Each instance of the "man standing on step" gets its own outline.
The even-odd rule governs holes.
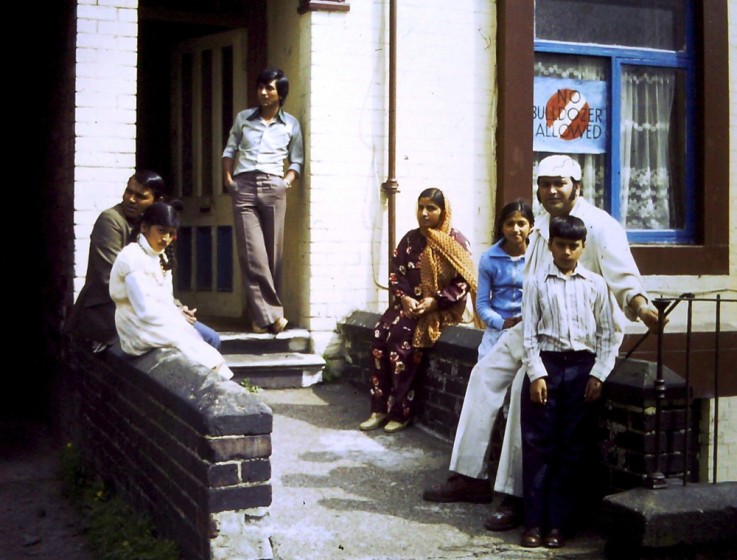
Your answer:
[[[268,67],[257,76],[258,106],[241,111],[235,118],[222,158],[224,187],[231,193],[239,259],[247,304],[247,314],[253,331],[277,334],[285,329],[287,324],[281,300],[281,278],[284,226],[288,190],[300,175],[304,161],[304,150],[301,129],[297,119],[282,109],[289,92],[289,80],[282,70]],[[288,166],[285,174],[285,160]]]
[[[506,494],[506,498],[484,525],[490,530],[501,531],[514,528],[522,522],[522,478],[519,403],[522,381],[526,373],[522,366],[523,348],[522,323],[505,330],[496,345],[473,369],[470,376],[454,442],[450,465],[451,475],[445,483],[426,490],[422,499],[438,502],[490,502],[492,497],[487,471],[487,462],[493,425],[504,402],[507,390],[512,386],[511,403],[504,444],[494,490]],[[526,255],[525,276],[553,262],[548,246],[549,222],[551,217],[573,215],[583,220],[588,229],[587,244],[581,260],[582,265],[603,276],[616,303],[614,308],[620,344],[623,337],[624,316],[631,320],[641,319],[653,333],[658,331],[658,315],[645,289],[622,226],[608,214],[590,204],[582,197],[581,168],[575,160],[566,155],[553,155],[540,160],[537,171],[537,196],[546,213],[537,219],[530,237]]]

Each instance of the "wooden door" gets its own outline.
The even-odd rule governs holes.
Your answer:
[[[245,108],[247,101],[246,48],[246,30],[238,30],[187,41],[178,46],[174,53],[172,86],[173,162],[176,195],[184,202],[185,209],[177,243],[177,272],[174,292],[190,307],[197,307],[199,316],[240,317],[245,307],[240,271],[237,262],[230,197],[222,185],[222,152],[236,112]]]

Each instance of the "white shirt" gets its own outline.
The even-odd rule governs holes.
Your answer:
[[[588,351],[596,355],[595,363],[590,374],[603,382],[613,369],[620,342],[617,333],[607,286],[603,278],[587,269],[579,263],[574,271],[568,275],[564,274],[552,263],[526,279],[523,289],[524,361],[531,381],[548,375],[540,357],[540,351]]]
[[[597,208],[579,196],[570,214],[583,220],[587,228],[586,246],[579,262],[590,270],[602,276],[617,304],[614,312],[618,330],[624,331],[624,318],[622,312],[631,320],[637,320],[636,314],[628,305],[631,299],[638,294],[650,300],[631,252],[624,228],[606,212]],[[548,246],[550,216],[546,211],[542,216],[536,217],[535,223],[525,257],[526,265],[525,274],[541,269],[553,261]]]
[[[188,359],[212,369],[219,369],[225,361],[222,355],[210,345],[206,343],[177,306],[174,298],[171,272],[162,270],[158,253],[153,250],[143,235],[139,235],[138,242],[127,244],[118,255],[112,267],[110,281],[110,295],[116,305],[115,320],[122,350],[127,354],[140,355],[154,348],[169,347],[178,348]]]

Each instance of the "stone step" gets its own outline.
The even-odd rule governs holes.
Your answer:
[[[219,331],[221,342],[220,352],[224,355],[237,354],[263,354],[292,352],[299,353],[308,353],[312,351],[312,340],[309,331],[305,329],[294,328],[275,335],[269,333],[259,334],[229,330]]]
[[[322,374],[326,361],[319,355],[300,352],[274,352],[270,353],[225,354],[227,364],[234,373],[233,381],[240,383],[243,379],[248,379],[251,385],[270,389],[307,387],[322,381]]]

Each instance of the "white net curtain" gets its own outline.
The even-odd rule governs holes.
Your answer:
[[[628,229],[643,229],[647,230],[668,229],[672,227],[671,213],[670,132],[676,80],[672,69],[627,67],[622,72],[622,116],[620,125],[621,143],[621,181],[620,200],[623,224]]]

